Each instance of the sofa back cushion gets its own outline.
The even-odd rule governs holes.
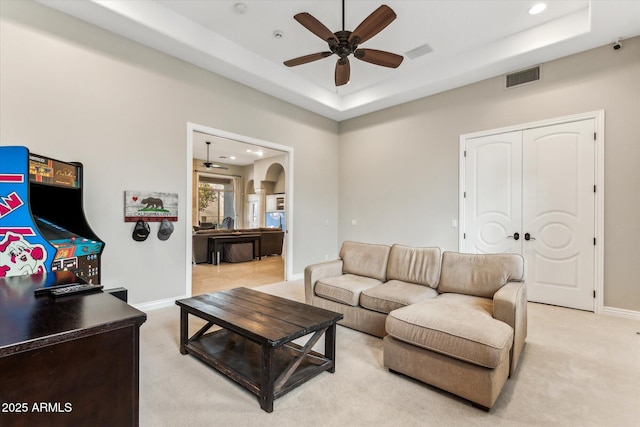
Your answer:
[[[372,244],[344,241],[340,251],[340,257],[343,262],[343,273],[348,273],[377,279],[384,282],[386,279],[386,272],[390,249],[390,246],[378,244]]]
[[[419,248],[394,244],[391,248],[389,257],[389,261],[386,274],[388,280],[397,280],[437,288],[440,277],[441,262],[442,254],[441,249],[437,247]]]
[[[520,254],[469,254],[453,252],[444,252],[442,258],[442,265],[438,292],[443,293],[456,293],[491,298],[496,291],[510,281],[524,281],[525,260]]]

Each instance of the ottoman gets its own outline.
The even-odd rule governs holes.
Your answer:
[[[223,260],[230,263],[245,262],[252,261],[254,257],[253,247],[252,243],[224,243]]]
[[[384,339],[384,366],[395,372],[403,374],[467,399],[475,405],[487,410],[493,406],[509,375],[509,354],[513,341],[513,331],[510,326],[492,317],[492,299],[462,295],[443,294],[437,298],[410,305],[390,312],[385,325],[388,334]]]

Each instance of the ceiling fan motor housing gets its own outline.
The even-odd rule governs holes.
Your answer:
[[[356,37],[354,37],[352,42],[349,42],[349,38],[352,32],[343,30],[338,32],[334,33],[338,40],[332,39],[327,40],[330,50],[334,53],[342,58],[346,57],[355,52],[358,46],[359,39]]]

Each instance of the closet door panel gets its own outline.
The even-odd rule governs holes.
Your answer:
[[[514,132],[477,138],[468,140],[466,145],[465,178],[465,251],[473,253],[486,253],[521,252],[522,239],[518,235],[521,231],[522,143],[522,132]]]
[[[594,120],[576,122],[526,130],[523,135],[523,223],[522,232],[524,236],[523,251],[528,264],[527,281],[529,300],[593,311],[594,267],[595,250],[593,240],[595,234],[594,159]]]

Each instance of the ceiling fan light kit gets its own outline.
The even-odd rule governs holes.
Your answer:
[[[314,34],[328,43],[329,51],[311,54],[285,61],[284,65],[291,67],[322,59],[335,54],[339,56],[335,70],[335,86],[342,86],[350,81],[350,65],[348,57],[353,54],[355,58],[372,64],[396,69],[403,62],[403,56],[389,52],[373,49],[360,49],[358,46],[376,35],[397,18],[396,14],[389,6],[382,5],[372,13],[352,32],[344,30],[344,0],[342,4],[342,18],[343,30],[334,33],[310,14],[306,12],[295,14],[294,19]]]

